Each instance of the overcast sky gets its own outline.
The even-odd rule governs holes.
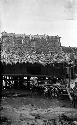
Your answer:
[[[2,33],[5,30],[7,32],[23,33],[30,34],[43,34],[54,35],[58,35],[62,37],[61,40],[61,44],[65,46],[72,46],[77,47],[77,0],[0,0],[0,28]]]

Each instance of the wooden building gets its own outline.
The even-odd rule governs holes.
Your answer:
[[[3,68],[2,74],[4,75],[19,76],[36,76],[40,77],[42,76],[46,77],[47,76],[53,78],[55,77],[62,78],[66,77],[66,67],[67,63],[64,61],[64,57],[59,57],[63,59],[59,59],[58,55],[61,55],[62,51],[60,40],[61,37],[57,36],[39,35],[30,35],[22,34],[8,33],[4,32],[2,33],[1,42],[1,61]],[[57,59],[53,58],[56,57]],[[56,54],[57,56],[57,57],[55,56]]]

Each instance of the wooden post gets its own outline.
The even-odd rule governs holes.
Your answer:
[[[65,69],[64,62],[63,63],[63,81],[66,81]]]
[[[71,67],[69,65],[69,83],[68,87],[70,88],[70,84],[71,78]]]
[[[69,82],[67,83],[67,87],[66,87],[68,95],[70,100],[73,101],[73,99],[70,93],[70,87],[71,75],[71,66],[69,64]]]
[[[53,79],[54,77],[54,62],[53,64]]]
[[[75,78],[74,71],[74,65],[73,68],[73,78]]]
[[[27,87],[29,91],[30,89],[30,76],[27,76]]]

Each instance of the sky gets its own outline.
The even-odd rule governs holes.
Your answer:
[[[62,46],[66,46],[77,47],[77,0],[0,0],[0,33],[4,31],[5,31],[9,33],[16,33],[34,34],[45,34],[53,36],[54,35],[59,35],[61,38],[61,44]]]

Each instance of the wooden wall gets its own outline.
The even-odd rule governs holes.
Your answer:
[[[9,64],[5,65],[4,63],[3,66],[3,74],[19,74],[17,75],[23,74],[23,75],[27,74],[28,76],[28,74],[33,75],[48,75],[54,77],[54,76],[59,77],[63,77],[63,76],[65,72],[66,71],[62,68],[64,68],[63,65],[64,64],[53,64],[55,65],[51,64],[50,65],[48,64],[45,66],[42,65],[38,63],[30,64],[32,63],[24,63],[22,64],[18,63],[16,64],[12,64],[14,65]]]

